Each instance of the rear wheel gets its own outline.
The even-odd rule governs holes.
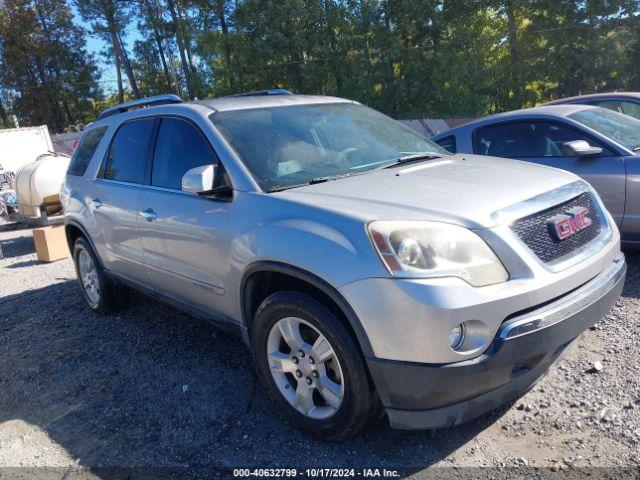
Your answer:
[[[108,279],[92,248],[88,241],[84,237],[80,237],[74,242],[73,256],[76,272],[84,298],[91,309],[97,312],[104,313],[116,311],[126,305],[128,298],[128,293],[127,289],[116,281]]]
[[[376,405],[374,393],[369,383],[362,357],[354,341],[344,327],[330,311],[311,297],[295,292],[276,292],[263,301],[256,313],[252,331],[253,351],[258,372],[270,396],[285,419],[311,435],[327,440],[344,440],[354,435],[364,427]]]

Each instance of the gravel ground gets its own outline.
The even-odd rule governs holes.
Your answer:
[[[615,477],[640,478],[640,255],[628,252],[629,274],[623,296],[611,312],[593,329],[584,333],[576,347],[531,391],[515,403],[457,428],[427,432],[391,431],[384,418],[359,437],[344,444],[322,443],[308,438],[282,423],[273,412],[252,371],[250,356],[240,340],[186,314],[134,293],[130,309],[120,315],[98,316],[84,306],[70,259],[48,264],[37,262],[30,229],[8,225],[0,227],[0,241],[6,258],[0,260],[0,468],[0,478],[9,471],[17,478],[42,478],[46,471],[54,478],[116,478],[117,469],[141,468],[128,478],[171,476],[185,477],[188,472],[206,472],[206,476],[229,476],[234,467],[368,467],[400,469],[402,476],[441,478],[465,473],[495,479],[498,472],[555,475],[566,480],[571,472],[600,472]],[[459,467],[490,467],[481,470]]]

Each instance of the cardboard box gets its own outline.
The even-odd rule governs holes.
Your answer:
[[[48,216],[53,216],[58,214],[62,212],[62,206],[60,200],[59,194],[53,194],[43,198],[43,206]]]
[[[45,262],[51,262],[69,257],[70,255],[66,239],[64,225],[56,225],[33,229],[33,236],[38,260]]]
[[[59,194],[54,194],[47,196],[43,197],[43,202],[41,202],[45,205],[56,204],[60,204],[60,198]]]

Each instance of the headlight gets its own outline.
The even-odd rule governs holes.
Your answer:
[[[368,231],[373,243],[383,262],[391,274],[397,277],[410,278],[458,277],[477,287],[503,282],[508,279],[508,274],[498,258],[483,240],[469,229],[449,224],[420,221],[376,221],[368,224]]]

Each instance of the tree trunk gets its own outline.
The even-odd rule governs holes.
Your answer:
[[[68,124],[70,125],[74,123],[74,118],[68,103],[66,99],[61,99],[64,111],[66,114],[68,120]]]
[[[119,33],[116,33],[117,40],[120,45],[120,51],[125,69],[133,94],[135,98],[140,98],[140,94],[132,67],[127,54],[125,46],[123,42]]]
[[[520,78],[518,71],[518,67],[517,63],[518,59],[518,50],[517,41],[516,22],[514,8],[511,0],[506,0],[504,4],[508,22],[508,41],[510,60],[510,74],[514,96],[516,103],[513,108],[520,108],[522,105]]]
[[[182,94],[180,84],[177,75],[170,46],[167,35],[165,30],[162,31],[169,65],[173,79],[173,81],[175,88],[176,94],[180,96]]]
[[[232,55],[231,46],[229,40],[229,31],[224,10],[224,0],[217,0],[215,9],[220,25],[223,36],[223,40],[225,60],[227,71],[228,82],[230,91],[233,92],[236,90],[235,81],[235,72],[232,65]]]
[[[184,36],[185,49],[188,63],[191,70],[191,72],[195,73],[195,67],[192,56],[191,49],[191,39],[190,35],[189,28],[184,29],[181,25],[184,25],[184,18],[179,0],[175,2],[176,4],[178,19],[180,23],[181,27],[181,31],[183,32]]]
[[[159,53],[163,69],[166,84],[170,90],[171,88],[171,79],[168,67],[163,48],[162,41],[160,34],[155,26],[153,30],[154,37]]]
[[[182,94],[176,71],[170,46],[164,23],[161,6],[159,0],[151,0],[155,6],[155,9],[158,21],[158,25],[164,45],[166,56],[166,62],[169,68],[173,82],[175,93],[179,96]]]
[[[185,55],[182,31],[177,16],[174,1],[172,0],[167,0],[167,4],[175,27],[175,35],[178,45],[182,68],[186,83],[188,98],[193,99],[190,70]]]
[[[7,113],[6,112],[3,102],[0,99],[0,120],[2,121],[3,127],[4,128],[8,128],[10,127]]]
[[[391,86],[393,86],[395,82],[395,68],[394,61],[389,54],[387,61],[387,67],[386,71],[387,81],[387,92],[389,92]],[[391,4],[387,0],[385,7],[385,14],[384,19],[385,27],[391,38],[394,33],[391,24],[391,19],[393,14]],[[393,112],[397,109],[398,103],[397,97],[393,94],[392,98],[396,98],[392,107]],[[383,50],[383,56],[386,54]]]
[[[110,34],[112,42],[114,53],[114,58],[116,70],[119,101],[120,103],[124,103],[124,93],[122,81],[122,75],[120,61],[120,45],[117,39],[115,31],[112,29],[110,29]]]
[[[333,21],[332,8],[332,0],[324,0],[324,7],[325,19],[327,30],[327,34],[329,38],[330,47],[333,54],[337,54],[338,50],[337,39],[335,33]],[[336,87],[338,90],[342,88],[343,82],[342,77],[340,73],[341,69],[339,63],[339,62],[334,63],[335,73]]]

